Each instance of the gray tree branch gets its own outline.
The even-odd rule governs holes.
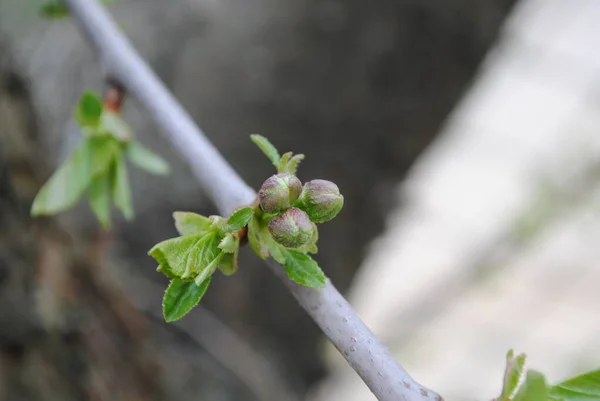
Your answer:
[[[191,167],[200,185],[223,214],[227,215],[236,208],[251,203],[255,198],[256,192],[245,183],[210,142],[187,113],[139,55],[118,28],[104,7],[94,0],[66,0],[74,17],[94,47],[109,76],[125,87],[149,112],[164,134]],[[418,401],[443,400],[438,394],[422,386],[412,379],[360,319],[345,299],[328,279],[325,289],[316,289],[300,286],[290,281],[281,266],[272,261],[268,264],[275,274],[280,277],[292,294],[322,330],[380,401]]]

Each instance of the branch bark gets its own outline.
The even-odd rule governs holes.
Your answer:
[[[103,6],[93,0],[65,0],[81,28],[93,45],[110,78],[116,80],[146,108],[165,135],[190,166],[202,188],[225,216],[236,208],[251,203],[255,198],[256,192],[245,183],[210,142],[179,103],[139,55],[118,28]],[[438,394],[422,386],[411,378],[354,312],[350,305],[328,279],[325,289],[314,289],[298,285],[290,281],[277,263],[269,261],[270,268],[281,279],[292,294],[332,342],[380,401],[418,401],[443,400]]]

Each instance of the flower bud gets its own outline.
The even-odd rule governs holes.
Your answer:
[[[261,209],[268,213],[275,213],[283,211],[291,207],[291,206],[298,198],[302,190],[302,185],[299,179],[295,176],[288,173],[280,173],[282,174],[273,175],[264,182],[258,193]]]
[[[325,180],[316,179],[305,183],[304,187],[299,199],[299,207],[306,212],[312,221],[318,223],[322,223],[331,220],[339,213],[343,206],[344,199],[340,192],[338,187],[335,183]]]
[[[314,227],[307,214],[301,210],[296,208],[291,208],[280,215],[272,219],[268,225],[268,229],[275,241],[284,246],[290,248],[297,248],[308,243],[313,239],[314,233]]]

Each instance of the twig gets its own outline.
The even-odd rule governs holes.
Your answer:
[[[142,59],[120,31],[106,10],[94,0],[66,0],[73,16],[77,19],[82,29],[93,44],[110,77],[119,81],[124,88],[139,100],[190,166],[203,189],[225,216],[241,205],[250,204],[255,198],[255,191],[245,183],[213,146],[181,106]],[[415,382],[359,318],[345,299],[329,281],[324,289],[315,289],[299,286],[289,280],[280,266],[273,262],[268,264],[275,274],[280,277],[299,303],[309,314],[380,401],[418,401],[443,400],[439,395]]]

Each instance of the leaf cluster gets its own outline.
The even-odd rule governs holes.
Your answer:
[[[233,275],[237,270],[240,239],[244,228],[253,216],[254,210],[251,206],[235,211],[226,221],[220,216],[205,217],[191,212],[175,212],[173,216],[175,221],[175,225],[180,236],[163,241],[155,245],[148,253],[159,263],[157,270],[172,279],[163,299],[163,313],[166,321],[178,320],[196,306],[204,295],[209,286],[214,272],[218,269],[226,275]]]
[[[543,374],[534,370],[525,370],[526,355],[522,354],[515,356],[513,350],[509,350],[506,359],[506,366],[502,390],[501,394],[497,401],[594,401],[600,400],[600,370],[591,371],[559,383],[554,385],[548,385]]]
[[[110,206],[112,202],[128,221],[134,217],[129,180],[127,171],[126,160],[150,173],[163,175],[168,173],[169,167],[165,161],[138,142],[134,141],[131,131],[119,114],[105,109],[99,96],[90,92],[84,92],[74,112],[76,120],[81,128],[82,136],[78,144],[67,159],[54,173],[41,189],[34,200],[31,211],[32,216],[53,215],[72,208],[86,192],[91,209],[104,228],[110,228]]]

